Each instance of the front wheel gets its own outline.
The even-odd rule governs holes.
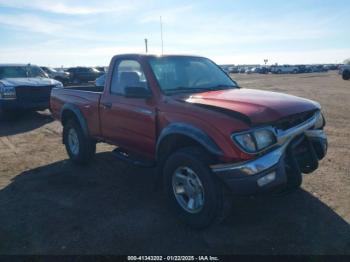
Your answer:
[[[85,164],[89,163],[95,154],[96,150],[96,143],[84,134],[82,129],[77,122],[73,120],[69,120],[64,126],[63,133],[63,140],[68,154],[71,160],[76,163],[81,164]]]
[[[210,157],[205,151],[200,148],[194,147],[190,147],[181,149],[170,155],[165,164],[164,169],[164,186],[168,200],[179,219],[191,226],[197,228],[204,228],[215,222],[220,222],[225,216],[229,208],[230,204],[224,196],[224,190],[223,186],[211,172],[209,168],[210,161]]]

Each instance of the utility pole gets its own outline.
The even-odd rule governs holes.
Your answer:
[[[161,44],[162,56],[163,54],[163,29],[162,20],[162,16],[160,16],[160,24],[161,38]]]
[[[148,53],[148,39],[146,38],[144,39],[145,43],[145,52]]]

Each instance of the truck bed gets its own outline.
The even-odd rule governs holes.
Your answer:
[[[71,86],[64,88],[53,88],[51,94],[50,105],[50,109],[52,114],[54,118],[61,119],[61,115],[62,109],[64,105],[73,105],[79,108],[79,110],[86,121],[88,125],[90,135],[96,137],[100,136],[99,113],[99,107],[101,95],[102,95],[103,87],[89,86]]]

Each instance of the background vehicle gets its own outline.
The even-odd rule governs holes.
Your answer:
[[[299,70],[297,66],[285,65],[280,65],[276,66],[273,66],[271,70],[272,73],[280,74],[289,73],[294,73],[294,74],[298,73]]]
[[[262,74],[268,74],[269,72],[269,68],[265,66],[263,66],[259,68],[259,72],[257,73]]]
[[[70,73],[70,82],[74,84],[85,83],[90,82],[88,81],[93,81],[100,76],[104,74],[105,73],[101,72],[94,68],[90,67],[77,67],[73,68],[70,68],[66,71]]]
[[[312,65],[311,68],[311,72],[327,72],[328,70],[327,68],[322,65]]]
[[[46,74],[38,66],[27,64],[0,64],[0,110],[5,116],[12,113],[17,112],[20,110],[37,110],[49,108],[49,102],[51,90],[54,87],[62,87],[62,82],[47,78]]]
[[[255,73],[259,73],[260,71],[259,67],[253,67],[246,69],[245,73],[250,74]]]
[[[341,77],[345,80],[349,80],[350,78],[350,65],[345,65],[341,66],[339,70],[339,74],[343,76]]]
[[[69,82],[69,75],[71,75],[67,72],[61,71],[59,71],[53,68],[49,67],[41,67],[41,68],[49,77],[50,78],[54,79],[58,81],[59,81],[65,85],[66,84]]]
[[[298,73],[308,73],[312,71],[305,65],[296,65],[296,66],[298,69]]]
[[[99,66],[98,67],[94,67],[99,71],[105,73],[109,70],[108,69],[107,67]]]
[[[241,88],[210,60],[202,57],[184,56],[119,55],[112,58],[103,91],[99,88],[83,87],[76,89],[53,89],[51,97],[51,109],[53,116],[61,121],[63,126],[63,141],[70,159],[77,163],[84,164],[89,163],[94,155],[97,142],[104,141],[118,146],[114,153],[118,158],[140,166],[149,167],[157,166],[158,174],[157,180],[162,184],[169,202],[180,219],[195,227],[204,227],[223,218],[228,205],[227,192],[238,195],[250,195],[278,190],[290,190],[300,186],[302,179],[301,173],[310,173],[318,167],[318,160],[325,156],[327,148],[327,139],[323,129],[325,123],[318,103],[293,96],[271,92]]]
[[[98,77],[95,81],[95,86],[104,87],[106,78],[106,74],[101,75],[103,76]]]
[[[229,67],[228,68],[228,72],[231,73],[238,73],[239,71],[237,66],[231,66]]]

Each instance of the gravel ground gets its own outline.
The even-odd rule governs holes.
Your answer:
[[[69,162],[61,140],[61,125],[51,118],[49,112],[29,113],[14,121],[0,123],[0,254],[189,254],[193,253],[222,254],[350,254],[350,107],[350,81],[344,81],[334,72],[326,73],[291,75],[231,75],[241,86],[288,93],[312,99],[321,102],[327,121],[326,131],[329,137],[329,149],[327,157],[321,161],[319,169],[312,174],[305,176],[302,189],[286,196],[274,197],[238,198],[234,200],[232,212],[223,223],[201,231],[192,230],[179,222],[172,214],[164,200],[162,193],[155,191],[152,182],[153,170],[136,168],[113,158],[110,153],[113,147],[103,144],[98,145],[98,155],[89,167],[76,166]]]

